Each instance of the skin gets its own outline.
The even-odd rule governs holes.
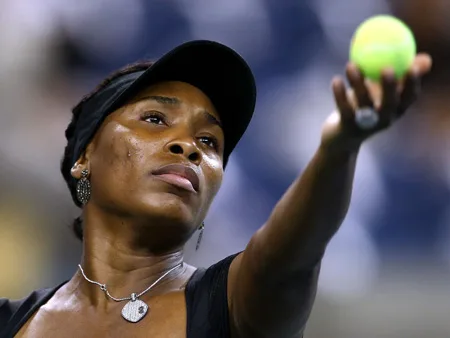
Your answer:
[[[83,169],[89,169],[92,186],[92,198],[84,208],[85,234],[82,264],[89,277],[107,284],[113,295],[120,297],[145,288],[165,272],[182,261],[184,243],[201,223],[222,181],[222,155],[224,140],[221,128],[204,115],[205,110],[219,121],[219,116],[210,100],[198,89],[181,82],[165,82],[147,89],[127,105],[110,115],[87,150],[72,169],[73,176],[79,178]],[[325,121],[320,146],[302,175],[295,181],[277,204],[268,220],[252,238],[245,251],[234,260],[230,268],[228,280],[228,302],[232,337],[301,337],[314,301],[321,259],[330,240],[338,229],[347,212],[356,160],[361,144],[369,137],[387,128],[400,117],[417,97],[421,78],[432,67],[429,55],[418,55],[404,83],[397,83],[391,70],[385,70],[381,86],[367,84],[357,68],[350,63],[347,67],[347,76],[353,90],[347,91],[342,78],[334,78],[332,86],[338,110]],[[124,304],[110,301],[98,287],[86,282],[78,272],[24,326],[17,337],[45,336],[56,337],[72,332],[73,336],[144,337],[186,337],[186,314],[183,288],[195,269],[186,265],[175,270],[159,285],[141,298],[150,306],[150,313],[137,325],[130,325],[120,318],[120,311]],[[186,163],[196,168],[200,178],[200,191],[196,194],[188,193],[156,179],[148,173],[157,167],[174,162]],[[375,105],[380,117],[380,125],[369,131],[362,131],[354,123],[354,107]],[[154,110],[167,114],[169,123],[163,127],[142,119],[143,112]],[[181,104],[163,104],[147,98],[152,95],[178,98]],[[210,140],[203,137],[215,137],[219,147],[211,147]]]

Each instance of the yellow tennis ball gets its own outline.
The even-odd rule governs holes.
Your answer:
[[[379,81],[382,70],[389,67],[393,69],[397,78],[402,78],[406,73],[412,64],[416,54],[416,43],[413,33],[407,25],[395,17],[386,15],[380,15],[369,18],[358,27],[353,36],[350,49],[350,61],[354,62],[361,70],[365,77],[375,81]]]

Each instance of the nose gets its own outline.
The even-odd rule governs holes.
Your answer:
[[[197,165],[199,165],[201,161],[201,156],[200,151],[197,146],[193,140],[182,140],[174,140],[168,143],[166,147],[169,152],[177,155],[181,155],[187,158],[191,162]]]

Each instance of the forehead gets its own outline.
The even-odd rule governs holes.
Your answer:
[[[149,86],[138,93],[132,101],[137,102],[149,97],[161,97],[160,103],[164,104],[179,105],[187,105],[193,108],[198,108],[206,111],[218,119],[220,118],[212,102],[206,94],[196,87],[184,82],[174,81],[165,81]]]

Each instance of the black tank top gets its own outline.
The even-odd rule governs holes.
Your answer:
[[[228,273],[231,263],[237,254],[230,256],[210,267],[206,269],[198,269],[190,279],[185,288],[187,319],[187,338],[229,338],[230,334],[227,295],[227,285]],[[15,301],[0,298],[0,338],[12,338],[36,311],[50,299],[65,282],[54,288],[37,290],[33,292],[27,297],[21,300]]]

